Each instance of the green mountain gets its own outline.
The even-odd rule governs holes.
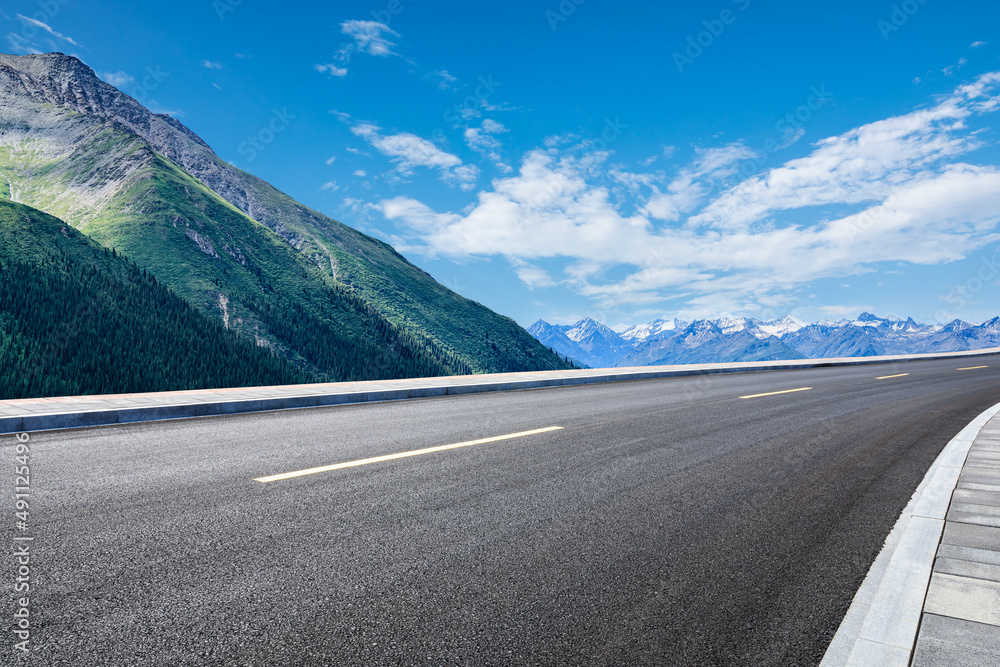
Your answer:
[[[239,170],[218,158],[205,142],[173,118],[151,113],[136,101],[95,77],[92,70],[75,58],[59,54],[0,56],[0,196],[54,214],[101,244],[121,251],[206,315],[296,364],[314,380],[341,380],[565,368],[569,365],[535,340],[516,323],[450,291],[381,242],[303,206],[261,180]]]
[[[201,314],[137,265],[97,244],[56,218],[26,206],[0,200],[0,399],[63,395],[97,394],[297,383],[307,381],[306,374]]]

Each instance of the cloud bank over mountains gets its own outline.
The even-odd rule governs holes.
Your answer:
[[[681,298],[680,316],[695,317],[724,311],[749,313],[787,309],[790,298],[816,279],[860,275],[887,261],[932,266],[960,260],[1000,239],[1000,166],[974,163],[971,154],[986,144],[981,127],[1000,107],[1000,72],[992,72],[960,86],[925,108],[866,124],[814,143],[807,155],[764,170],[758,168],[763,156],[742,142],[697,150],[691,163],[672,173],[627,168],[599,140],[557,136],[523,155],[516,173],[498,176],[463,210],[441,210],[414,196],[401,195],[374,202],[370,207],[398,226],[400,242],[407,251],[462,261],[471,258],[505,258],[524,283],[531,287],[563,285],[591,299],[597,308],[656,307]],[[496,134],[485,126],[465,132],[470,147],[502,164]],[[468,164],[465,178],[452,171],[453,181],[472,189],[474,165]]]

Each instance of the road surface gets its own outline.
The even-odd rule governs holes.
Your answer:
[[[894,522],[940,450],[968,422],[1000,399],[1000,357],[652,380],[217,417],[30,434],[30,528],[18,534],[12,488],[0,502],[11,536],[31,534],[31,654],[19,664],[302,665],[804,665],[818,662]],[[0,446],[12,482],[17,439],[3,435]],[[7,650],[15,642],[10,614],[5,615]]]

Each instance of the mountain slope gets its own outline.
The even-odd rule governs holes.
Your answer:
[[[581,358],[591,356],[578,343],[567,336],[563,327],[552,324],[539,320],[527,329],[529,333],[543,344],[569,360],[576,362]]]
[[[183,233],[214,260],[229,254],[240,263],[248,248],[234,243],[233,228],[256,222],[277,235],[300,259],[294,272],[306,272],[309,283],[350,293],[402,335],[410,337],[441,361],[439,372],[488,372],[564,368],[566,364],[512,321],[446,289],[387,245],[299,204],[265,182],[220,160],[206,143],[174,119],[149,112],[136,101],[95,77],[92,70],[75,58],[57,54],[0,57],[0,170],[8,181],[11,198],[56,214],[106,244],[130,244],[129,255],[144,264],[145,234],[135,234],[154,215],[155,225],[188,223]],[[202,271],[195,277],[176,271],[162,279],[205,310],[224,318],[224,312],[207,301],[233,297],[213,285],[219,271]],[[203,207],[239,214],[244,220],[213,236],[214,219],[192,228],[189,221]],[[295,352],[289,341],[278,341],[271,327],[263,327],[260,313],[243,312],[256,333],[277,346]],[[172,182],[172,193],[144,194],[142,181]],[[285,256],[274,267],[280,274],[290,262]],[[163,272],[168,262],[161,261],[150,270]],[[204,265],[186,253],[187,263]],[[228,204],[222,208],[208,194]],[[258,257],[257,268],[268,261]]]
[[[204,316],[134,264],[98,245],[56,218],[26,206],[0,200],[0,399],[103,393],[118,393],[298,383],[308,380],[305,374]]]
[[[76,228],[101,244],[122,251],[197,308],[251,341],[272,348],[304,370],[312,381],[336,381],[458,374],[470,372],[467,363],[422,337],[398,329],[353,291],[336,283],[268,229],[252,221],[137,137],[113,122],[51,105],[35,109],[29,120],[0,130],[0,169],[8,179],[12,195],[24,202],[77,219]]]

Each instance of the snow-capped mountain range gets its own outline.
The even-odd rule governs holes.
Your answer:
[[[632,327],[620,333],[590,318],[568,325],[554,325],[540,320],[527,329],[534,337],[561,355],[583,365],[593,367],[616,367],[671,364],[889,355],[956,351],[1000,347],[1000,316],[976,326],[958,319],[943,326],[922,324],[911,319],[882,318],[863,312],[857,319],[808,323],[787,315],[774,321],[762,321],[752,318],[726,316],[687,323],[674,319],[661,319]]]

